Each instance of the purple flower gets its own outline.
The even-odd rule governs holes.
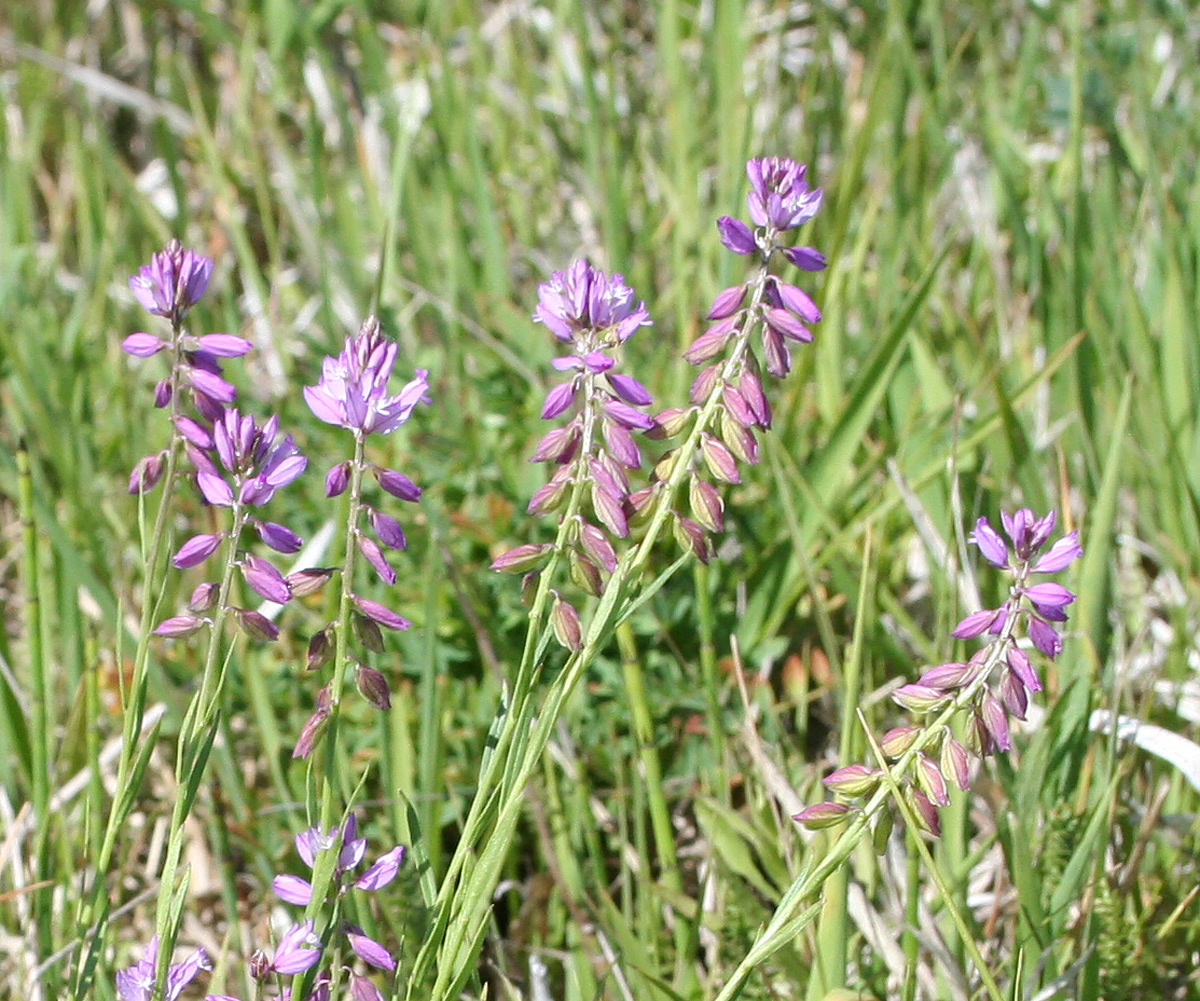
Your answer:
[[[238,504],[261,506],[270,501],[276,490],[293,482],[306,468],[307,460],[299,451],[290,434],[278,440],[278,417],[272,416],[261,428],[251,415],[242,415],[235,407],[224,411],[214,427],[212,439],[219,466],[203,451],[197,448],[189,449],[189,456],[197,471],[197,484],[206,501],[217,506],[232,506],[236,497]],[[266,534],[282,544],[284,537],[279,530],[284,526],[275,526]],[[223,477],[222,469],[232,477],[233,486]],[[288,542],[299,540],[292,535]]]
[[[129,286],[138,302],[151,314],[164,317],[176,325],[203,295],[208,285],[213,266],[212,260],[182,247],[178,240],[171,240],[163,250],[154,254],[149,265],[141,267],[137,273],[129,278]]]
[[[184,569],[198,565],[214,553],[224,537],[224,533],[203,534],[195,536],[186,541],[172,559],[173,565],[177,568]]]
[[[378,320],[372,316],[365,320],[357,334],[346,339],[342,353],[335,358],[327,356],[323,361],[321,378],[317,385],[304,388],[304,396],[313,412],[320,420],[365,434],[388,434],[408,420],[417,403],[428,401],[427,371],[422,370],[395,395],[388,395],[387,384],[392,372],[397,346],[382,335]]]
[[[634,305],[634,291],[624,284],[623,276],[616,274],[609,276],[601,270],[593,268],[584,260],[575,261],[565,272],[553,272],[549,281],[538,286],[539,303],[534,314],[534,321],[544,323],[557,339],[565,343],[588,342],[587,351],[624,342],[639,326],[651,324],[643,302]]]
[[[115,976],[117,997],[122,1001],[151,1001],[154,991],[158,941],[156,935],[150,939],[142,959],[130,967],[117,972]],[[197,949],[182,962],[169,967],[163,1001],[174,1001],[200,970],[210,970],[211,966],[203,949]]]
[[[310,920],[292,926],[286,931],[277,944],[271,968],[276,973],[287,976],[298,974],[308,970],[319,960],[321,952],[321,943],[314,931],[314,923]]]
[[[762,263],[757,276],[746,284],[732,286],[718,294],[707,314],[714,324],[700,334],[683,355],[690,364],[703,365],[723,354],[731,343],[743,345],[756,324],[760,330],[762,363],[769,374],[782,379],[791,369],[790,343],[810,343],[814,337],[808,326],[821,320],[820,310],[805,291],[774,276],[767,270],[772,257],[777,250],[793,265],[805,271],[821,270],[825,265],[824,256],[811,247],[793,248],[778,244],[779,234],[807,223],[819,210],[823,192],[807,188],[805,165],[786,158],[751,159],[745,167],[752,186],[746,202],[755,230],[744,222],[727,216],[717,220],[722,245],[741,256],[757,253]],[[696,380],[690,395],[693,403],[702,406],[714,391],[723,392],[728,373],[715,366]],[[733,375],[738,379],[757,364],[751,356]]]
[[[394,971],[396,964],[394,957],[379,943],[366,935],[361,928],[347,923],[343,929],[352,951],[367,963],[379,969]]]
[[[357,838],[357,826],[355,816],[350,814],[340,834],[340,847],[332,878],[333,891],[339,895],[353,889],[373,891],[390,883],[396,875],[405,853],[403,846],[396,846],[382,856],[359,877],[353,879],[351,871],[359,865],[364,857],[367,845],[366,838]],[[302,859],[310,869],[314,866],[317,853],[339,843],[339,830],[335,827],[325,836],[315,826],[295,836],[295,845]],[[273,882],[273,889],[282,900],[300,906],[307,906],[313,894],[310,881],[291,875],[278,875]]]
[[[1001,511],[1001,522],[1011,546],[1007,544],[985,518],[979,518],[970,538],[990,564],[1009,571],[1014,578],[1009,598],[999,609],[974,612],[960,622],[953,635],[965,638],[1000,629],[1009,614],[1019,613],[1027,619],[1026,628],[1029,639],[1037,649],[1052,659],[1061,651],[1061,640],[1053,624],[1067,621],[1066,607],[1077,597],[1065,587],[1055,582],[1029,583],[1030,575],[1061,571],[1082,554],[1076,531],[1072,531],[1058,540],[1042,554],[1056,523],[1055,511],[1038,519],[1030,509],[1024,508],[1012,514]],[[1026,678],[1032,675],[1032,670],[1023,673]],[[1024,597],[1029,607],[1020,601]]]
[[[819,209],[823,194],[821,189],[809,189],[806,182],[807,167],[788,158],[769,157],[748,160],[745,171],[751,183],[751,191],[747,198],[748,211],[755,225],[777,231],[783,231],[799,227],[812,218]]]

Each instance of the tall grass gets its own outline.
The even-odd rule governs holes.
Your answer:
[[[339,766],[349,787],[367,774],[360,820],[375,843],[412,846],[399,891],[379,896],[378,932],[416,959],[437,885],[460,838],[496,711],[520,662],[526,612],[514,581],[485,570],[499,551],[546,536],[522,511],[542,472],[529,464],[552,345],[530,318],[537,282],[581,254],[627,277],[656,319],[629,359],[663,405],[683,399],[689,377],[678,359],[714,293],[737,279],[712,222],[741,206],[745,157],[773,152],[805,160],[829,199],[808,236],[831,260],[814,293],[825,314],[816,341],[778,392],[764,462],[730,492],[720,560],[659,590],[588,670],[531,777],[479,963],[464,971],[467,995],[579,998],[716,997],[792,883],[829,845],[801,834],[787,815],[820,798],[819,777],[870,752],[855,711],[878,733],[895,717],[885,692],[956,653],[948,632],[968,608],[964,527],[1015,502],[1059,510],[1085,541],[1071,635],[1048,681],[1044,712],[954,805],[928,861],[898,835],[881,858],[862,847],[813,905],[815,918],[750,974],[743,997],[821,997],[841,985],[879,997],[968,997],[981,959],[1007,996],[1190,997],[1196,923],[1195,577],[1200,569],[1200,271],[1196,34],[1188,4],[877,3],[864,7],[736,3],[331,5],[175,2],[35,3],[12,6],[0,27],[0,597],[0,919],[3,993],[62,997],[84,944],[73,937],[114,795],[134,797],[103,888],[112,905],[91,979],[100,1000],[150,935],[171,796],[172,744],[201,665],[192,648],[151,644],[145,697],[156,721],[131,789],[112,788],[143,606],[177,609],[200,577],[171,573],[161,598],[143,589],[137,503],[124,492],[129,467],[161,442],[144,372],[119,352],[120,338],[145,326],[123,279],[173,235],[215,258],[218,270],[195,324],[248,336],[257,347],[235,379],[246,408],[277,411],[319,468],[337,460],[344,443],[306,415],[298,391],[369,310],[399,339],[407,368],[429,368],[436,402],[373,456],[427,486],[392,600],[415,628],[387,639],[394,700],[386,715],[348,707],[357,742]],[[287,753],[312,704],[301,675],[307,632],[329,610],[318,597],[283,612],[281,644],[239,648],[228,717],[189,835],[191,886],[182,936],[220,959],[208,990],[243,991],[240,957],[266,936],[271,875],[293,864],[308,778]],[[279,496],[279,520],[312,537],[333,515],[313,474]],[[1158,755],[1090,726],[1097,708],[1143,720],[1189,739]],[[208,514],[188,499],[171,526],[177,545]]]

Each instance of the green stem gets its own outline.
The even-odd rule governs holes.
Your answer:
[[[351,626],[353,588],[358,549],[357,544],[358,525],[362,510],[361,496],[366,432],[356,428],[354,457],[351,464],[349,486],[349,505],[344,543],[344,556],[337,619],[335,625],[335,645],[332,676],[329,689],[330,711],[322,739],[325,765],[320,775],[318,823],[318,831],[323,836],[339,824],[345,810],[338,807],[336,790],[338,737],[346,673],[349,667],[349,634]],[[341,847],[341,840],[335,837],[315,858],[313,872],[313,891],[305,913],[306,918],[315,921],[325,901]]]
[[[177,430],[173,432],[167,452],[158,505],[150,534],[145,532],[144,509],[145,491],[139,491],[139,525],[143,559],[143,596],[133,674],[128,691],[122,691],[124,706],[121,748],[117,764],[116,783],[117,794],[111,802],[102,842],[94,867],[95,877],[88,898],[80,910],[76,934],[88,941],[74,972],[73,997],[78,1001],[90,996],[96,966],[99,961],[109,909],[106,878],[111,866],[117,840],[136,801],[137,791],[135,777],[140,777],[146,758],[139,752],[147,698],[149,656],[153,622],[167,571],[162,565],[166,550],[168,517],[177,479],[177,469],[182,440]],[[182,350],[178,327],[174,332],[175,347],[171,372],[171,418],[179,413],[180,369]],[[146,738],[151,743],[157,738],[157,725]]]
[[[814,913],[809,909],[805,922],[800,920],[811,898],[832,874],[844,864],[869,831],[873,819],[885,806],[892,791],[882,783],[825,854],[800,874],[788,888],[769,922],[716,997],[715,1001],[731,1001],[739,995],[751,973],[802,929]],[[1010,614],[1001,632],[993,641],[976,677],[957,694],[932,722],[925,725],[912,744],[886,771],[895,781],[907,774],[922,751],[941,738],[941,730],[972,701],[1002,657],[1012,637],[1018,615]]]
[[[703,434],[712,429],[722,405],[721,392],[712,392],[701,408],[684,443],[679,447],[667,478],[659,484],[658,499],[640,542],[624,554],[614,570],[592,615],[582,649],[572,654],[551,686],[539,712],[533,712],[531,691],[505,719],[495,749],[481,770],[481,778],[459,841],[435,901],[431,930],[414,962],[409,997],[437,960],[437,974],[431,1000],[451,997],[471,971],[490,908],[490,896],[515,831],[525,786],[534,773],[560,714],[583,673],[610,638],[619,620],[638,602],[630,590],[632,582],[640,580],[660,535],[674,513],[669,502],[689,474]],[[560,523],[554,556],[543,573],[531,615],[518,682],[526,690],[532,687],[533,669],[543,638],[544,605],[549,593],[549,581],[569,526],[570,506]],[[756,308],[765,294],[769,263],[765,259],[753,284],[746,318],[721,371],[720,382],[729,381],[740,373],[756,317]],[[514,760],[510,760],[509,749],[519,735],[522,739]],[[482,838],[486,820],[495,814],[485,845]],[[502,777],[499,787],[494,784],[497,771]],[[572,502],[582,495],[573,491]]]
[[[200,686],[190,702],[182,723],[176,755],[175,779],[176,795],[169,828],[168,845],[161,876],[156,909],[156,930],[159,942],[156,969],[156,996],[163,997],[171,957],[178,934],[179,893],[184,892],[186,883],[177,887],[184,840],[184,826],[195,800],[219,721],[222,683],[225,676],[224,665],[218,666],[222,632],[227,617],[241,533],[245,522],[244,508],[235,500],[232,507],[232,525],[226,541],[224,566],[209,634]]]
[[[683,881],[679,868],[670,810],[663,787],[662,769],[654,740],[653,720],[648,704],[638,650],[632,629],[626,620],[616,627],[617,642],[620,649],[626,696],[631,710],[634,731],[648,802],[652,829],[663,886],[680,895],[683,891]],[[697,923],[675,910],[674,937],[677,960],[675,988],[679,996],[690,996],[697,987],[695,968],[688,960],[694,953],[698,937]]]

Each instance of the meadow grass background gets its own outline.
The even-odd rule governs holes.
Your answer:
[[[243,408],[278,412],[312,460],[308,476],[276,499],[272,515],[309,537],[341,514],[320,483],[346,442],[310,416],[299,392],[370,309],[402,346],[398,370],[429,368],[434,402],[374,454],[425,486],[391,603],[416,624],[388,640],[393,709],[355,707],[344,768],[351,784],[368,768],[360,819],[377,850],[413,839],[404,799],[412,801],[434,875],[452,850],[504,678],[519,660],[524,618],[516,579],[487,572],[499,551],[550,535],[522,511],[545,473],[529,463],[554,345],[530,319],[538,282],[579,255],[627,276],[656,322],[630,343],[627,361],[664,407],[681,403],[692,374],[679,359],[713,295],[743,273],[716,239],[715,217],[744,212],[746,157],[781,154],[807,162],[827,201],[805,236],[831,264],[809,286],[825,317],[783,385],[761,463],[730,491],[721,560],[679,575],[633,620],[634,645],[600,660],[575,698],[535,784],[471,996],[571,999],[711,997],[794,876],[826,841],[801,835],[787,814],[823,797],[819,777],[866,754],[855,709],[880,733],[899,718],[885,691],[957,652],[947,635],[966,607],[964,532],[1002,507],[1056,508],[1085,544],[1065,653],[1046,673],[1045,714],[946,811],[934,854],[942,890],[900,837],[882,859],[864,849],[828,888],[820,918],[755,975],[745,998],[819,998],[842,984],[870,995],[966,998],[977,981],[945,902],[963,909],[990,969],[1012,997],[1196,997],[1197,921],[1196,573],[1200,565],[1200,175],[1200,21],[1188,2],[647,3],[55,2],[27,0],[0,14],[0,774],[0,994],[56,998],[72,966],[73,916],[109,802],[102,748],[120,732],[119,688],[142,600],[136,502],[124,491],[130,466],[167,439],[149,394],[158,369],[120,353],[123,336],[153,326],[130,296],[125,278],[174,235],[218,262],[191,329],[244,334],[257,351],[228,366]],[[284,611],[280,643],[238,645],[233,714],[190,834],[195,900],[181,937],[221,959],[210,989],[244,990],[239,954],[265,935],[271,874],[297,865],[290,836],[302,826],[306,771],[288,752],[315,696],[302,671],[307,636],[327,619],[317,597]],[[94,996],[113,999],[111,969],[128,963],[149,936],[170,791],[171,741],[199,663],[193,646],[155,644],[150,699],[167,707],[163,732],[108,884],[118,912]],[[412,866],[378,911],[375,930],[410,957],[422,941],[423,900]],[[1087,726],[1094,708],[1141,718],[1187,738],[1158,757]],[[16,444],[29,442],[35,550],[19,533]],[[48,747],[56,812],[26,824],[39,747]],[[632,713],[621,658],[637,658],[654,717]],[[169,615],[201,576],[173,573],[162,607]],[[179,539],[211,515],[186,497],[175,524]],[[984,601],[999,596],[997,574],[978,573]],[[48,684],[44,718],[32,696],[39,671]]]

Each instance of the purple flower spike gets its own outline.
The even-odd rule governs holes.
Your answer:
[[[164,317],[175,323],[179,322],[202,296],[207,288],[213,266],[212,260],[182,247],[178,240],[172,240],[163,251],[153,254],[150,265],[141,267],[129,280],[129,286],[138,302],[151,314]]]

